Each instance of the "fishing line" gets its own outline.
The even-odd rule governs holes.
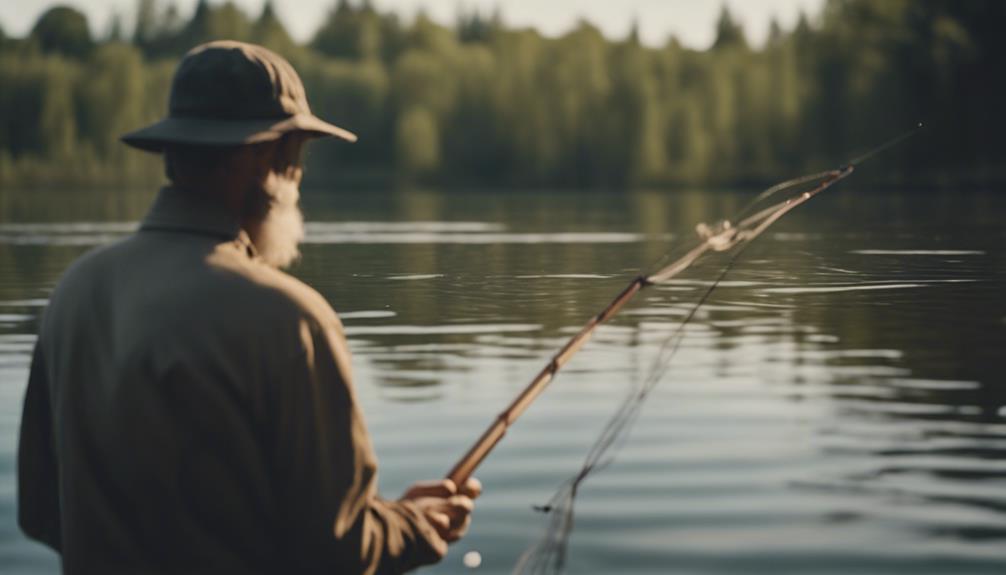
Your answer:
[[[734,266],[749,244],[783,215],[851,174],[855,166],[914,135],[923,127],[921,123],[914,128],[856,158],[840,168],[791,179],[771,187],[761,193],[739,212],[734,221],[725,220],[712,227],[702,222],[695,228],[700,242],[669,265],[660,265],[657,272],[640,280],[643,286],[666,283],[711,254],[722,254],[728,259],[681,321],[663,341],[644,379],[631,390],[605,425],[586,456],[580,469],[560,486],[546,504],[535,506],[535,510],[550,514],[550,521],[542,538],[521,556],[514,568],[513,573],[560,573],[565,569],[569,538],[574,525],[574,504],[579,488],[587,478],[603,469],[613,461],[616,453],[626,440],[648,396],[669,371],[671,362],[684,340],[685,330]],[[788,198],[765,207],[766,199],[788,191]],[[660,261],[666,264],[671,255],[667,255]],[[612,305],[623,300],[621,295]]]
[[[684,339],[685,330],[727,275],[749,243],[745,241],[736,248],[713,281],[703,291],[684,317],[662,343],[644,379],[628,393],[614,414],[605,425],[589,451],[579,471],[561,485],[545,505],[534,506],[536,510],[550,514],[550,521],[541,540],[522,555],[514,569],[513,573],[561,573],[565,567],[569,539],[574,523],[574,502],[580,486],[589,477],[612,463],[616,451],[628,438],[628,432],[638,418],[645,400],[667,372]],[[760,200],[784,190],[811,183],[832,175],[831,171],[811,176],[798,178],[769,189],[772,193],[763,193],[744,209],[741,214],[749,212]],[[699,229],[709,229],[706,225],[700,224]],[[782,206],[776,205],[772,209],[777,210]],[[660,281],[666,282],[669,277]]]
[[[913,136],[925,126],[920,121],[915,127],[879,146],[867,152],[851,161],[849,165],[858,165],[870,158],[892,147]]]

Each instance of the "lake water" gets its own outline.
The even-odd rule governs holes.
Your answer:
[[[1006,193],[869,192],[841,184],[793,212],[750,247],[688,328],[688,335],[614,463],[583,485],[568,557],[570,573],[777,574],[1002,573],[1006,571],[1006,238]],[[309,224],[303,262],[292,271],[319,290],[342,315],[350,339],[359,392],[379,456],[381,492],[396,496],[412,480],[442,476],[564,340],[626,284],[691,234],[696,223],[729,216],[752,194],[736,192],[639,192],[630,194],[377,192],[335,193],[307,191],[304,202]],[[591,443],[628,390],[645,377],[658,348],[719,270],[709,269],[667,286],[648,289],[592,340],[515,426],[478,473],[485,486],[470,533],[432,573],[508,573],[521,552],[541,536],[548,517],[532,510],[577,470]],[[54,555],[20,535],[15,523],[15,451],[20,408],[39,314],[58,275],[83,251],[129,232],[144,212],[153,193],[19,192],[0,190],[0,572],[42,574],[58,568]],[[481,552],[482,566],[471,571],[460,558],[471,549]]]

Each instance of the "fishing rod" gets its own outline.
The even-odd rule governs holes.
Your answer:
[[[457,462],[446,476],[457,485],[462,485],[502,439],[508,429],[545,389],[559,371],[592,336],[596,328],[615,315],[639,292],[649,286],[665,283],[686,269],[708,252],[724,252],[739,244],[753,240],[785,214],[852,174],[858,165],[877,154],[898,144],[917,133],[924,126],[920,123],[915,127],[835,169],[800,177],[775,185],[760,194],[739,214],[736,225],[727,219],[714,227],[699,224],[696,231],[702,241],[679,258],[650,274],[636,277],[606,306],[594,316],[554,354],[548,362]],[[819,180],[819,184],[803,193],[752,213],[755,206],[775,193]]]

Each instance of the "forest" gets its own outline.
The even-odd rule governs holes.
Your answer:
[[[751,46],[740,23],[724,6],[717,23],[715,43],[707,50],[688,49],[671,36],[663,46],[644,45],[635,30],[623,38],[607,38],[587,20],[559,38],[508,26],[499,15],[460,11],[453,26],[440,25],[422,14],[410,20],[379,10],[367,1],[337,0],[308,43],[295,43],[268,2],[260,14],[247,14],[233,4],[201,1],[190,16],[159,0],[139,0],[136,25],[128,31],[117,20],[96,37],[83,12],[60,5],[43,13],[25,38],[8,37],[0,27],[0,185],[8,188],[59,185],[146,185],[163,179],[159,157],[129,149],[117,140],[121,134],[164,116],[173,69],[187,49],[210,39],[228,38],[260,43],[287,57],[303,77],[314,113],[360,134],[357,145],[329,142],[313,146],[307,164],[310,182],[345,181],[360,183],[429,183],[475,187],[538,186],[623,190],[643,186],[711,186],[760,184],[839,164],[861,151],[925,121],[924,134],[871,165],[871,181],[892,185],[995,185],[1006,181],[1004,58],[1006,54],[1006,3],[999,0],[828,0],[821,14],[801,17],[791,30],[774,24],[765,45]]]

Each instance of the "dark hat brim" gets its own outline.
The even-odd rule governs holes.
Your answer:
[[[358,138],[352,132],[326,122],[311,114],[297,114],[287,118],[258,120],[228,120],[197,118],[168,117],[151,125],[121,136],[121,140],[128,145],[143,150],[158,153],[173,144],[185,144],[215,146],[246,145],[276,140],[289,133],[300,132],[312,137],[335,137],[354,143]]]

